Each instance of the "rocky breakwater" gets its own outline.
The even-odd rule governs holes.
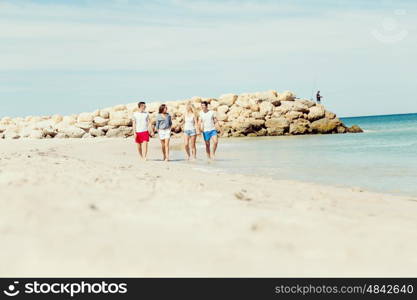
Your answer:
[[[204,100],[210,103],[209,108],[215,111],[221,126],[223,137],[264,136],[346,133],[362,132],[362,129],[355,125],[349,128],[338,119],[335,114],[325,109],[322,105],[306,99],[298,99],[290,90],[279,94],[275,91],[266,91],[268,92],[223,95],[218,98],[205,98],[195,97],[186,100],[165,102],[173,119],[172,131],[175,136],[181,134],[186,103],[191,101],[199,112],[200,104]],[[8,139],[31,138],[35,139],[50,138],[85,138],[108,137],[128,137],[133,135],[131,116],[137,109],[137,102],[125,105],[118,105],[114,107],[97,110],[93,112],[67,116],[56,115],[50,116],[18,118],[3,117],[0,121],[0,138]],[[147,108],[154,122],[160,102],[147,103]]]

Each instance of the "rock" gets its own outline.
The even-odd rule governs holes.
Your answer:
[[[243,115],[244,109],[241,107],[237,106],[233,106],[230,109],[229,113],[228,111],[228,120],[232,120],[237,119],[242,113]]]
[[[216,116],[219,122],[220,121],[227,121],[228,119],[228,118],[227,114],[223,113],[217,113]]]
[[[75,126],[76,126],[87,131],[91,128],[93,127],[93,123],[91,122],[78,122],[80,123],[76,123]]]
[[[328,119],[324,118],[315,121],[311,123],[311,128],[313,133],[323,133],[321,134],[331,133],[341,124],[340,120],[336,119]]]
[[[350,127],[346,130],[350,133],[362,133],[363,131],[358,125],[354,125]]]
[[[267,101],[264,101],[259,104],[259,111],[262,116],[270,115],[272,114],[274,109],[274,105],[271,103]]]
[[[295,100],[292,105],[291,108],[291,109],[296,111],[305,113],[309,113],[309,106],[298,100]]]
[[[253,94],[255,97],[259,99],[272,101],[277,100],[278,95],[277,91],[273,90],[269,90],[269,91],[262,92],[258,92]]]
[[[227,94],[220,96],[219,100],[218,100],[220,105],[227,105],[229,107],[233,105],[236,101],[238,99],[238,95],[232,94]]]
[[[294,121],[292,120],[298,119],[303,117],[303,113],[298,111],[290,111],[284,116],[290,121]]]
[[[115,126],[130,126],[132,123],[132,121],[127,111],[125,110],[123,111],[114,111],[110,112],[110,120],[108,123],[108,125]]]
[[[117,119],[115,120],[110,120],[108,123],[109,125],[114,126],[128,126],[132,125],[132,121],[128,119]]]
[[[235,103],[237,105],[245,109],[250,109],[251,105],[250,99],[248,95],[242,94],[243,95],[239,95]]]
[[[295,94],[290,91],[285,91],[281,94],[278,94],[278,100],[283,101],[294,101],[295,99]]]
[[[93,121],[94,117],[92,113],[82,113],[78,115],[77,121],[78,123],[91,122]]]
[[[209,109],[217,111],[217,109],[219,106],[220,105],[219,102],[214,99],[213,98],[209,105]]]
[[[18,139],[20,138],[20,134],[18,132],[18,128],[16,127],[10,127],[3,132],[5,140],[6,139]]]
[[[329,111],[325,111],[325,118],[329,119],[333,119],[336,118],[336,114],[333,114],[335,113]]]
[[[65,133],[61,132],[58,132],[55,136],[55,138],[61,139],[64,138],[68,138],[68,137]]]
[[[225,114],[229,111],[229,107],[226,105],[221,105],[217,108],[217,112],[219,113],[223,113]]]
[[[77,119],[73,116],[64,116],[62,122],[60,123],[65,123],[69,125],[72,125],[76,123],[77,121]]]
[[[77,126],[71,125],[70,126],[61,128],[61,132],[66,136],[64,137],[73,138],[81,138],[85,133],[85,131]]]
[[[108,119],[110,115],[110,112],[107,110],[100,110],[99,118],[100,117],[104,119]]]
[[[82,137],[83,139],[88,138],[93,138],[93,136],[89,133],[85,133]]]
[[[121,126],[121,127],[109,129],[106,134],[106,137],[112,138],[119,137],[128,137],[133,135],[133,129],[130,127],[125,126]]]
[[[345,126],[341,125],[337,127],[337,133],[338,133],[342,134],[347,132],[347,128]]]
[[[0,139],[4,139],[4,133],[1,132],[0,135]]]
[[[309,130],[310,122],[304,119],[297,119],[292,123],[290,124],[289,133],[293,135],[304,134],[309,132]]]
[[[310,108],[308,115],[308,119],[311,121],[317,120],[323,118],[325,115],[325,111],[323,106],[321,105],[317,105],[315,106]]]
[[[316,105],[316,103],[310,100],[306,99],[296,99],[295,101],[303,104],[309,108]]]
[[[285,118],[281,118],[272,118],[266,121],[265,124],[265,125],[267,128],[268,135],[283,135],[289,128],[290,122]]]
[[[36,129],[38,130],[32,130],[29,136],[29,138],[36,139],[40,139],[44,138],[44,135],[42,130]]]
[[[127,109],[126,105],[118,105],[114,106],[112,110],[115,112],[124,111],[128,110]]]
[[[107,125],[108,123],[108,119],[106,119],[102,117],[98,116],[99,117],[95,117],[93,121],[95,126],[98,127],[102,127]]]
[[[51,118],[52,122],[56,124],[61,122],[63,121],[63,117],[60,115],[53,115]]]
[[[101,129],[95,128],[91,128],[89,132],[89,134],[93,137],[100,137],[105,135],[105,132]]]

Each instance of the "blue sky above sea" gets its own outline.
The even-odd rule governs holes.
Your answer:
[[[415,1],[319,1],[211,1],[169,0],[164,1],[92,0],[53,1],[49,0],[0,0],[0,116],[18,116],[59,113],[70,114],[137,100],[158,101],[184,99],[194,96],[212,97],[231,92],[239,93],[275,89],[279,91],[294,90],[299,97],[310,98],[316,89],[321,89],[326,107],[342,116],[352,116],[417,112],[416,58],[417,48],[417,5]]]

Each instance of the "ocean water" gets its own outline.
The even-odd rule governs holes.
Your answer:
[[[250,174],[257,174],[282,179],[290,179],[343,186],[358,187],[373,191],[407,195],[417,196],[417,114],[404,114],[400,115],[391,115],[342,118],[343,122],[349,126],[356,124],[366,131],[360,134],[345,134],[275,137],[221,139],[217,156],[218,160],[213,163],[207,163],[202,160],[196,163],[195,167],[209,170],[221,170],[227,172]],[[202,146],[198,146],[199,156],[204,157]]]

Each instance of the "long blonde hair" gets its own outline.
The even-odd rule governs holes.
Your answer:
[[[197,114],[196,110],[194,106],[191,102],[187,102],[186,107],[186,111],[185,115],[187,115],[191,112],[194,116],[194,117],[197,122]]]

